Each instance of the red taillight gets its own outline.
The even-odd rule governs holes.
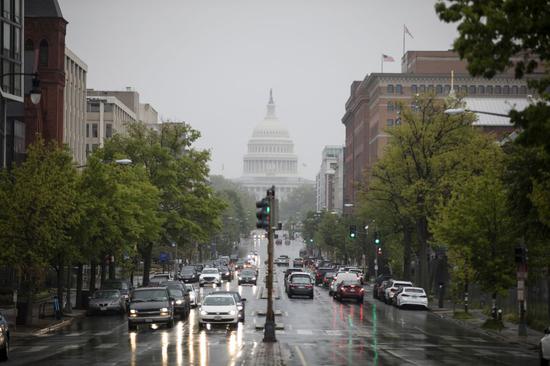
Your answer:
[[[364,292],[364,288],[361,288],[360,292]]]
[[[309,285],[304,286],[307,288],[308,288],[308,289],[313,287],[311,284]]]

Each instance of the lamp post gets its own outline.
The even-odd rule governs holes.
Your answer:
[[[483,114],[501,117],[508,117],[509,119],[509,115],[500,113],[491,112],[474,110],[462,108],[451,108],[453,109],[448,109],[444,111],[445,114],[450,115],[455,115],[462,114],[468,112],[474,113]]]

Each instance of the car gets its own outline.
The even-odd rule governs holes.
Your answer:
[[[200,274],[205,267],[205,265],[203,264],[195,264],[194,266],[197,272],[198,273]]]
[[[372,291],[373,297],[373,298],[378,299],[378,289],[384,280],[385,281],[392,279],[390,275],[382,274],[378,276],[377,276],[374,282]]]
[[[377,296],[377,300],[378,299],[385,302],[385,289],[389,286],[391,279],[387,280],[385,280],[380,284],[376,290],[378,294]]]
[[[244,268],[245,262],[245,260],[244,259],[240,259],[236,262],[235,267],[235,269],[240,270],[240,269]]]
[[[238,277],[238,285],[246,284],[250,284],[257,285],[257,274],[255,270],[253,269],[244,269],[239,272]]]
[[[169,294],[173,300],[174,312],[175,315],[179,315],[180,319],[184,319],[190,314],[190,309],[189,296],[187,296],[187,291],[182,289],[173,287],[174,288],[168,288]]]
[[[289,299],[296,295],[301,296],[306,296],[313,300],[314,296],[314,291],[313,289],[314,285],[314,281],[309,273],[301,272],[296,272],[289,275],[287,280],[286,289]]]
[[[349,298],[356,299],[358,303],[363,303],[364,299],[364,295],[365,291],[359,280],[343,280],[337,286],[334,298],[340,301]]]
[[[388,304],[392,304],[394,299],[395,294],[400,287],[413,287],[413,286],[412,282],[408,281],[390,280],[389,284],[385,290],[384,301]]]
[[[10,333],[9,324],[5,316],[0,312],[0,361],[7,361],[9,357],[10,343],[10,338],[11,334]]]
[[[326,272],[323,277],[322,282],[322,286],[326,288],[330,287],[330,285],[334,279],[337,273],[335,272]]]
[[[285,239],[284,243],[286,244],[284,245],[291,245],[291,240],[289,239]]]
[[[225,266],[220,266],[219,269],[221,275],[221,279],[223,280],[230,281],[233,279],[233,273],[229,267]]]
[[[199,274],[194,266],[185,266],[181,271],[179,276],[182,281],[186,283],[193,283],[198,282],[199,278]]]
[[[133,287],[130,282],[125,280],[119,279],[120,280],[114,279],[110,280],[105,280],[101,285],[100,289],[105,290],[119,290],[122,295],[125,299],[127,302],[128,300],[130,291],[131,291]]]
[[[168,287],[145,287],[136,289],[131,292],[128,316],[128,329],[133,330],[137,329],[137,325],[142,324],[155,324],[164,323],[168,328],[172,328],[174,324],[174,308],[173,303],[175,300],[169,296]]]
[[[285,270],[284,275],[284,284],[286,288],[286,286],[287,280],[289,275],[293,273],[300,272],[304,272],[303,269],[304,268],[289,268]]]
[[[246,298],[241,298],[239,292],[235,291],[217,291],[216,294],[228,294],[233,296],[237,304],[237,308],[239,312],[239,321],[244,322],[245,320],[245,308]]]
[[[283,243],[282,239],[276,239],[275,242],[276,245],[282,245]]]
[[[191,308],[193,308],[197,307],[199,303],[198,302],[199,296],[197,292],[197,290],[193,284],[189,284],[187,283],[185,284],[184,285],[186,290],[189,297],[189,303]]]
[[[540,364],[543,365],[548,366],[550,363],[550,327],[549,327],[544,330],[545,335],[543,337],[540,341]]]
[[[315,272],[315,285],[318,285],[322,283],[324,274],[328,272],[332,272],[334,271],[332,267],[319,267]]]
[[[183,298],[180,299],[178,293],[178,297],[173,296],[176,301],[175,308],[177,313],[181,313],[179,309],[183,309],[184,313],[189,314],[191,306],[190,303],[190,296],[185,286],[185,284],[179,281],[166,281],[161,283],[161,286],[164,286],[168,288],[169,292],[172,290],[179,290],[182,292]],[[179,299],[182,303],[177,303]]]
[[[279,266],[280,265],[285,266],[289,266],[289,260],[288,256],[284,256],[282,255],[275,259],[274,263]]]
[[[103,313],[114,312],[121,314],[126,313],[126,309],[127,301],[126,299],[119,290],[96,290],[92,295],[89,300],[88,308],[85,315],[91,315],[99,313]]]
[[[423,288],[417,287],[400,287],[396,293],[394,297],[394,303],[397,307],[401,308],[406,306],[417,307],[428,308],[428,299],[426,294]]]
[[[160,274],[155,274],[151,276],[149,282],[149,286],[156,287],[158,287],[162,282],[169,281],[173,279],[171,274],[167,273],[164,273]]]
[[[219,270],[216,268],[204,268],[200,276],[199,277],[199,286],[202,287],[205,285],[220,285],[221,283],[221,276]]]
[[[296,267],[303,267],[304,263],[304,260],[301,258],[295,258],[293,261],[293,266]]]
[[[206,324],[224,324],[229,325],[234,328],[238,327],[239,319],[239,313],[236,302],[233,296],[228,294],[221,294],[213,293],[204,297],[199,311],[198,324],[199,329],[204,328]]]
[[[329,287],[329,296],[333,296],[333,298],[336,294],[337,288],[339,284],[343,281],[356,281],[358,276],[354,273],[348,272],[338,272],[331,283]]]

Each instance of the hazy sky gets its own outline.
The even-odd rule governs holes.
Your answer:
[[[164,119],[184,120],[203,133],[198,146],[212,150],[211,172],[237,178],[242,173],[242,158],[253,129],[264,117],[269,88],[273,88],[278,117],[289,129],[299,158],[302,176],[313,179],[318,170],[323,145],[344,144],[344,128],[341,122],[351,82],[363,79],[367,73],[380,72],[381,53],[393,56],[397,62],[384,64],[385,72],[399,72],[402,49],[402,30],[405,23],[415,39],[407,38],[407,49],[422,50],[449,49],[456,34],[456,26],[440,22],[434,13],[434,0],[111,0],[59,0],[65,19],[69,22],[67,30],[67,46],[88,64],[88,87],[98,89],[122,89],[130,85],[140,92],[141,101],[151,103]]]

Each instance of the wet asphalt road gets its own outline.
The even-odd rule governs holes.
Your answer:
[[[277,322],[285,324],[285,329],[276,333],[282,348],[285,364],[305,366],[330,365],[538,365],[537,353],[518,345],[507,344],[461,327],[438,317],[429,311],[401,310],[372,299],[369,286],[364,304],[340,303],[329,297],[325,289],[315,288],[315,299],[287,299],[282,286],[284,268],[279,268],[277,274],[281,297],[275,301],[275,309],[281,310],[283,315],[277,317]],[[189,318],[180,322],[172,329],[141,328],[136,332],[128,332],[125,317],[115,315],[90,317],[76,322],[68,329],[55,335],[13,339],[9,365],[244,365],[253,364],[254,355],[261,346],[262,332],[255,330],[255,322],[264,324],[265,318],[255,316],[256,310],[265,310],[267,300],[259,299],[264,271],[262,267],[258,286],[237,286],[236,282],[222,284],[221,289],[237,289],[246,300],[246,322],[233,331],[217,328],[199,332],[197,324],[197,309],[193,310]],[[287,254],[292,258],[296,257],[300,248],[299,242],[289,246],[276,246],[275,255]],[[265,241],[258,247],[261,264],[265,258]],[[217,290],[204,287],[202,294]]]

